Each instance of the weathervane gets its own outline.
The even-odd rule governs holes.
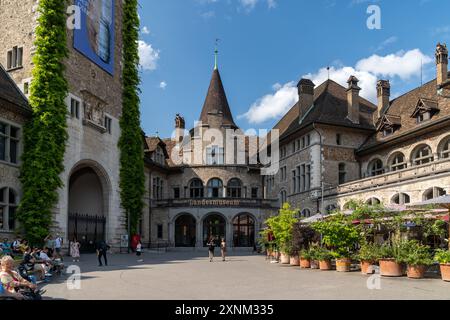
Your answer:
[[[220,40],[219,38],[216,38],[215,43],[215,68],[213,69],[217,70],[218,68],[218,52],[219,54],[218,48],[218,44]]]

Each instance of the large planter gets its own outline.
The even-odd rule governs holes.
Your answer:
[[[290,264],[290,256],[286,254],[282,253],[281,254],[280,259],[280,263],[283,264]]]
[[[319,261],[313,260],[311,260],[310,264],[310,268],[313,269],[319,269]]]
[[[295,257],[290,257],[290,265],[293,266],[299,266],[300,264],[300,260],[298,256],[293,256]]]
[[[301,258],[300,261],[300,267],[303,269],[307,269],[311,268],[311,261],[312,260],[308,259]]]
[[[440,267],[442,279],[443,281],[450,282],[450,264],[441,264]]]
[[[337,259],[336,262],[336,271],[339,272],[350,272],[351,264],[351,260],[347,258],[343,259]]]
[[[379,262],[380,268],[380,272],[381,276],[390,277],[402,277],[404,273],[402,264],[397,263],[394,259],[380,259]]]
[[[319,266],[320,270],[324,271],[328,271],[332,270],[332,265],[331,261],[327,260],[323,261],[319,261]]]
[[[373,274],[373,270],[372,265],[374,264],[370,261],[361,261],[361,273],[366,275],[369,274]]]
[[[427,268],[426,266],[412,266],[408,265],[407,270],[407,277],[413,279],[422,279],[426,276],[425,275]]]

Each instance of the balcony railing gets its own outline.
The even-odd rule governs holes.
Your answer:
[[[236,199],[230,198],[199,198],[195,199],[175,199],[155,200],[151,200],[151,204],[153,208],[164,207],[196,207],[200,208],[202,207],[209,208],[213,207],[215,208],[219,207],[228,208],[232,207],[241,208],[256,208],[271,209],[278,208],[278,200],[262,199],[254,199],[240,198]]]

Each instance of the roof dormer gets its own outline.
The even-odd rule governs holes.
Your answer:
[[[435,114],[439,113],[440,110],[438,106],[438,102],[435,100],[428,99],[424,98],[419,99],[419,100],[413,113],[410,118],[415,118],[417,119],[417,123],[421,123],[425,121],[430,120]]]

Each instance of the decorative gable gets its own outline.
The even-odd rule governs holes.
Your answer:
[[[389,136],[388,135],[393,133],[401,127],[401,117],[399,116],[386,114],[384,115],[383,115],[378,124],[377,129],[378,132],[383,132],[385,136]]]
[[[430,116],[432,116],[440,111],[437,101],[423,98],[420,98],[418,102],[415,109],[413,114],[410,116],[413,118],[417,118],[425,114],[430,114]]]

